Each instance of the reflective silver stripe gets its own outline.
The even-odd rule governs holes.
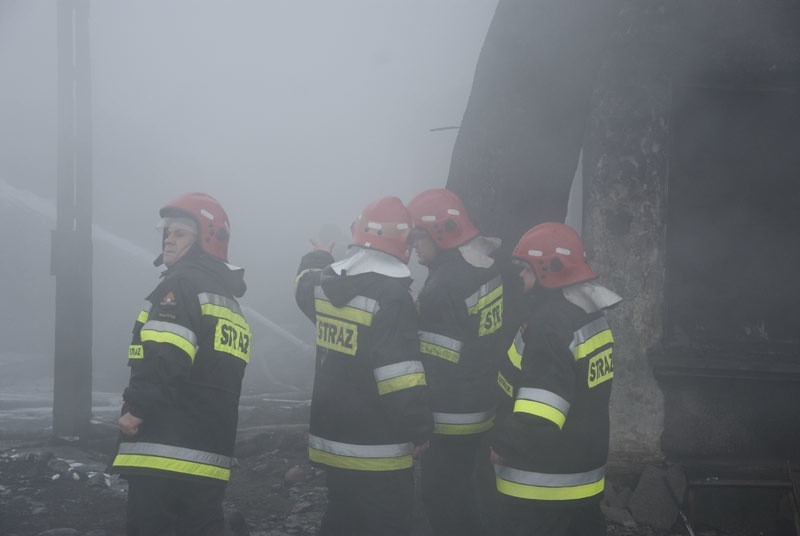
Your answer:
[[[315,449],[335,455],[357,458],[391,458],[409,455],[413,452],[413,443],[409,443],[376,445],[360,445],[343,443],[325,439],[309,434],[309,446]]]
[[[533,486],[557,488],[571,487],[595,483],[603,479],[605,474],[605,466],[589,471],[580,473],[562,474],[555,474],[532,472],[512,468],[501,465],[495,465],[495,472],[497,477],[504,480],[524,485]]]
[[[601,332],[610,329],[609,325],[605,317],[598,318],[574,332],[573,339],[569,347],[570,351],[574,353],[574,349],[579,345],[587,341],[592,337]]]
[[[161,332],[171,333],[187,340],[196,347],[197,345],[197,337],[193,331],[181,325],[169,322],[149,320],[142,328],[142,332],[147,330]]]
[[[132,455],[145,455],[162,457],[209,465],[229,469],[232,465],[232,458],[227,456],[196,450],[180,447],[154,443],[138,442],[122,442],[119,447],[118,453]]]
[[[347,302],[344,306],[361,310],[373,314],[377,313],[379,306],[377,300],[358,295]],[[330,301],[320,286],[319,285],[314,287],[315,298],[324,300],[330,302]]]
[[[552,392],[541,389],[533,388],[519,388],[517,396],[517,400],[528,400],[542,403],[552,407],[558,410],[566,416],[568,413],[570,408],[570,404],[567,400]]]
[[[433,332],[419,331],[419,338],[421,342],[425,342],[446,348],[458,353],[460,353],[463,343],[459,340],[444,336]]]
[[[465,299],[465,303],[468,309],[475,306],[481,298],[489,294],[494,290],[502,285],[502,280],[500,276],[496,276],[491,280],[481,286],[474,294]]]
[[[148,301],[145,301],[143,307],[142,306],[142,311],[149,313],[152,307],[152,303]]]
[[[424,373],[424,367],[420,361],[406,361],[377,368],[373,370],[375,379],[378,382],[405,375],[415,373]]]
[[[232,311],[237,314],[242,315],[241,309],[238,303],[234,300],[217,294],[209,293],[202,293],[198,294],[199,305],[209,304],[224,307]]]
[[[433,415],[435,423],[442,424],[476,424],[485,422],[494,416],[494,411],[483,411],[485,412],[471,413],[444,413],[434,412]]]

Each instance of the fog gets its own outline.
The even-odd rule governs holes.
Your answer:
[[[105,0],[90,3],[95,249],[94,274],[94,370],[118,370],[128,343],[130,328],[143,299],[156,283],[159,270],[129,252],[132,247],[158,254],[161,238],[154,230],[160,205],[186,191],[204,191],[216,197],[228,212],[232,227],[230,262],[245,267],[249,289],[243,301],[281,327],[310,342],[312,327],[302,322],[293,300],[293,272],[311,237],[347,242],[349,225],[364,204],[383,195],[397,195],[405,201],[424,188],[445,186],[456,130],[464,113],[479,52],[496,6],[497,0],[310,1],[138,1]],[[54,279],[49,272],[50,233],[55,224],[40,207],[53,205],[56,193],[57,111],[56,1],[0,0],[0,206],[3,222],[17,229],[0,239],[5,251],[0,290],[18,309],[3,312],[4,334],[13,332],[23,337],[3,337],[0,354],[52,355]]]

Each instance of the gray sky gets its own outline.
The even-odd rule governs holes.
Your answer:
[[[423,188],[444,186],[457,130],[430,132],[431,128],[459,125],[466,105],[477,59],[498,0],[348,0],[326,1],[96,0],[91,3],[95,223],[157,254],[161,239],[154,230],[159,206],[185,191],[205,191],[221,200],[232,221],[231,262],[245,266],[250,289],[245,301],[262,310],[273,301],[290,304],[294,267],[321,226],[334,223],[346,230],[364,204],[389,193],[407,200]],[[57,108],[56,1],[0,0],[0,180],[52,201],[56,192]],[[34,218],[41,234],[41,288],[53,289],[49,268],[49,229]],[[117,284],[95,271],[95,293],[113,293]],[[140,288],[135,295],[144,297],[151,288]],[[104,314],[95,307],[95,322]],[[149,270],[137,264],[132,270]]]
[[[232,255],[244,256],[244,239],[257,227],[260,248],[282,239],[289,226],[300,235],[311,233],[323,222],[348,223],[367,200],[394,192],[405,199],[420,188],[444,185],[456,131],[429,132],[430,128],[460,124],[477,58],[497,0],[339,1],[130,1],[107,0],[92,2],[91,21],[93,84],[96,223],[112,227],[148,227],[160,203],[186,190],[204,190],[218,197],[230,212],[234,231]],[[0,71],[5,89],[0,100],[0,140],[3,144],[0,178],[48,197],[54,195],[56,86],[55,2],[0,1]],[[139,241],[143,235],[135,230],[120,229]]]

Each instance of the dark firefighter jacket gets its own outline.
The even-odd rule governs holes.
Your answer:
[[[430,436],[433,425],[428,403],[425,373],[419,358],[416,316],[409,290],[410,280],[390,277],[372,272],[351,276],[335,274],[329,266],[333,259],[327,252],[315,251],[303,256],[297,278],[296,299],[300,309],[316,324],[317,364],[310,415],[309,456],[313,463],[335,468],[365,471],[379,471],[407,469],[413,465],[411,454],[414,446],[424,443]]]
[[[503,298],[503,280],[495,268],[477,268],[466,262],[457,249],[439,251],[435,263],[429,266],[429,275],[417,299],[420,329],[420,348],[431,393],[431,406],[434,412],[435,433],[447,435],[475,434],[488,430],[493,424],[496,395],[497,359],[502,350]]]
[[[186,478],[201,478],[206,481],[223,483],[229,479],[238,417],[238,405],[243,375],[249,356],[251,334],[236,299],[244,294],[246,288],[242,269],[236,269],[196,249],[192,249],[188,254],[165,272],[160,283],[149,296],[135,323],[129,352],[130,382],[123,395],[123,410],[143,419],[139,433],[132,437],[123,436],[112,469],[123,474],[135,473]]]
[[[588,313],[566,300],[560,290],[536,289],[530,303],[530,315],[509,353],[511,366],[505,377],[509,411],[498,413],[506,415],[493,431],[492,446],[504,461],[495,467],[498,492],[518,498],[562,503],[595,500],[602,496],[609,437],[609,400],[614,372],[612,356],[613,338],[603,311]]]

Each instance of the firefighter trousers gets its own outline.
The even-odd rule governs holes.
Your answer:
[[[328,504],[321,523],[319,536],[408,536],[412,529],[413,499],[413,472],[412,468],[393,471],[362,471],[326,468],[326,479]]]
[[[225,484],[201,482],[149,476],[127,476],[129,486],[128,493],[126,529],[127,536],[222,536],[224,532],[224,517],[222,505],[225,489]]]
[[[460,435],[437,435],[433,436],[428,450],[423,454],[421,462],[421,481],[422,499],[429,522],[435,534],[439,536],[457,535],[462,536],[474,536],[486,534],[487,516],[490,494],[494,492],[494,480],[484,434]]]
[[[574,505],[552,504],[521,499],[500,495],[499,502],[499,516],[494,532],[506,536],[606,536],[607,530],[605,518],[600,508],[599,502],[583,503]]]

